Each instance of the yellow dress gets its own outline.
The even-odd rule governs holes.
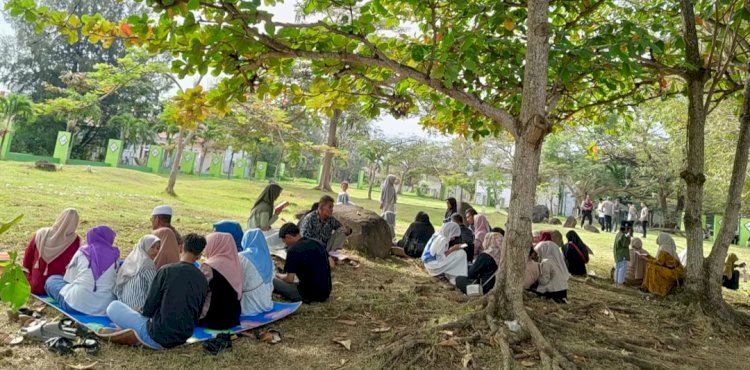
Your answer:
[[[656,259],[649,257],[648,260],[642,286],[650,292],[662,296],[667,295],[672,289],[684,277],[684,270],[679,261],[667,252],[661,251]]]

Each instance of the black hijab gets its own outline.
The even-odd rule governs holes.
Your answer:
[[[457,213],[457,202],[455,198],[453,197],[449,197],[448,199],[447,197],[447,201],[450,205],[450,206],[446,211],[444,218],[448,221],[445,222],[449,222],[452,215]]]
[[[574,230],[571,230],[566,233],[566,237],[569,243],[574,243],[580,249],[582,253],[584,253],[588,254],[590,250],[590,249],[583,241],[579,236]]]

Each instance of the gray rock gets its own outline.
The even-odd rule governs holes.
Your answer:
[[[355,206],[336,205],[333,212],[333,216],[343,224],[351,228],[353,233],[347,239],[348,248],[354,249],[362,252],[371,257],[385,258],[389,256],[392,245],[391,229],[385,220],[377,214],[371,211]]]
[[[600,232],[595,226],[586,224],[583,227],[584,230],[595,233],[600,233]]]
[[[568,216],[563,226],[567,228],[575,228],[577,224],[577,222],[576,218],[572,216]]]
[[[57,171],[57,168],[55,164],[49,162],[44,160],[40,160],[40,161],[35,162],[35,168],[46,171],[53,172]]]
[[[533,207],[532,216],[532,222],[535,223],[539,223],[543,221],[548,218],[549,218],[549,210],[547,206],[543,205],[537,205]]]
[[[549,224],[554,225],[561,225],[562,223],[558,218],[554,217],[549,220]]]

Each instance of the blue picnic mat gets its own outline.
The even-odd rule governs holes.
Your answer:
[[[252,329],[263,326],[288,316],[295,312],[301,306],[302,302],[288,303],[274,302],[273,309],[264,313],[252,316],[240,316],[240,325],[228,330],[213,330],[203,327],[195,327],[193,336],[187,340],[187,343],[193,343],[207,340],[212,338],[221,333],[236,333]],[[101,337],[113,336],[110,334],[98,334],[99,328],[118,328],[107,316],[93,316],[76,313],[75,314],[64,311],[55,300],[46,295],[32,295],[36,298],[59,311],[74,320],[78,323],[85,326]]]

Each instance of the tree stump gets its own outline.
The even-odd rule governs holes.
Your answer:
[[[55,164],[49,162],[44,160],[40,160],[35,162],[35,168],[45,171],[53,172],[57,171],[57,168]]]
[[[567,228],[575,228],[577,224],[577,222],[576,218],[572,216],[568,216],[563,226]]]
[[[333,215],[342,223],[352,229],[352,234],[348,237],[347,242],[350,248],[360,251],[371,257],[386,258],[390,253],[390,249],[393,244],[390,227],[384,219],[374,212],[355,206],[335,205]]]

